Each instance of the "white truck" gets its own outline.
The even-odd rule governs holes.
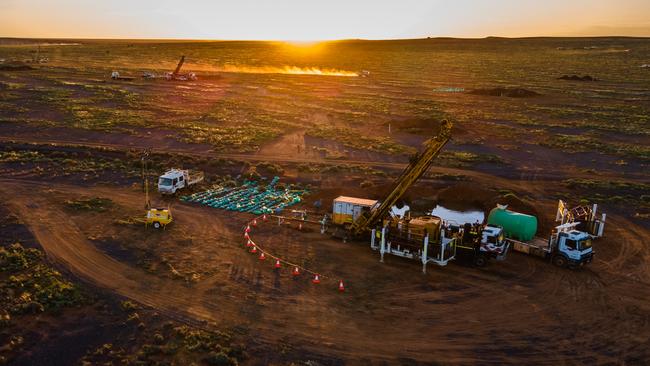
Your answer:
[[[203,172],[180,169],[172,168],[159,177],[158,184],[158,191],[162,194],[175,194],[177,190],[194,185],[204,180],[204,176]]]
[[[555,220],[561,224],[556,226],[548,238],[533,237],[529,240],[515,240],[513,233],[520,232],[527,226],[527,221],[534,219],[534,225],[529,227],[536,228],[536,218],[504,210],[504,207],[498,207],[489,214],[488,223],[500,222],[501,226],[506,228],[506,240],[515,251],[548,259],[558,267],[579,267],[591,262],[594,254],[592,246],[592,240],[603,236],[606,215],[602,214],[597,218],[597,205],[590,206],[580,206],[570,209],[561,199],[558,204],[558,209]],[[519,220],[520,227],[516,228],[510,227],[509,222],[502,219],[507,215],[514,220]],[[499,213],[501,209],[501,219],[492,213]]]
[[[511,245],[513,250],[551,260],[553,264],[559,267],[575,267],[582,266],[592,261],[593,257],[592,238],[588,233],[574,229],[580,223],[568,223],[556,227],[548,239],[536,237],[530,241],[526,242],[519,241],[512,239],[506,239]]]

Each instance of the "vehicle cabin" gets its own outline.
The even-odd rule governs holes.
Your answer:
[[[171,169],[160,176],[158,184],[158,189],[161,194],[174,194],[177,190],[194,185],[203,181],[204,179],[204,173],[199,171],[176,169]]]
[[[158,188],[160,193],[175,193],[176,190],[185,186],[184,178],[185,179],[183,170],[173,169],[168,171],[164,174],[159,177]]]
[[[357,198],[344,196],[340,196],[333,200],[333,215],[332,219],[334,224],[343,225],[353,223],[364,211],[370,211],[372,207],[376,205],[379,201],[369,199]]]
[[[592,243],[591,238],[587,233],[576,230],[572,230],[567,232],[560,232],[559,236],[562,242],[569,250],[578,251],[588,250],[592,247]]]

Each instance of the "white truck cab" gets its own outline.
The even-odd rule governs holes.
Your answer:
[[[588,233],[576,230],[571,230],[569,231],[559,232],[557,238],[557,253],[555,256],[554,261],[563,261],[558,256],[564,257],[568,264],[573,266],[580,265],[591,262],[593,255],[593,251],[591,237]],[[555,263],[561,266],[562,266],[562,263]]]
[[[509,246],[508,242],[506,240],[503,228],[495,226],[489,225],[483,226],[481,241],[481,245],[480,250],[494,255],[497,260],[503,260],[507,254]]]
[[[176,169],[169,170],[159,177],[158,186],[158,191],[162,194],[175,194],[177,190],[198,183],[204,179],[203,173],[199,172],[193,172],[188,170]]]

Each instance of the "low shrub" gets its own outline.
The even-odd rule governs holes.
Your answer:
[[[43,263],[43,253],[36,249],[27,249],[17,243],[5,248],[0,248],[0,271],[9,273],[10,275],[7,280],[0,283],[0,294],[2,302],[10,313],[18,314],[25,313],[38,313],[50,310],[55,310],[66,307],[75,306],[86,300],[78,287],[67,280],[57,271]]]
[[[85,198],[74,200],[67,200],[65,203],[67,207],[74,210],[89,211],[99,212],[103,212],[109,209],[113,206],[113,201],[107,198],[94,197],[92,198]]]

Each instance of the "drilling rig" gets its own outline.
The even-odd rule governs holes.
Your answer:
[[[394,187],[385,199],[371,207],[366,207],[359,210],[357,215],[353,215],[351,223],[348,227],[349,234],[354,237],[358,237],[369,231],[370,228],[387,216],[390,210],[402,197],[409,187],[413,185],[427,170],[451,137],[452,122],[443,121],[440,131],[436,136],[428,140],[425,144],[425,148],[423,152],[411,159],[411,162],[397,180]],[[335,219],[335,224],[341,224],[340,220]]]
[[[342,227],[344,231],[343,239],[352,238],[359,238],[371,232],[371,248],[380,251],[383,263],[384,253],[422,261],[424,272],[428,263],[433,263],[443,266],[455,259],[469,262],[477,266],[485,266],[490,258],[505,259],[509,248],[501,227],[468,224],[462,227],[453,227],[446,225],[439,217],[427,216],[411,218],[409,213],[402,217],[391,217],[390,211],[412,185],[425,173],[451,137],[452,123],[443,120],[439,133],[427,141],[423,152],[415,156],[397,180],[391,192],[381,201],[341,196],[334,200],[332,221],[336,228],[335,233]]]
[[[196,74],[192,72],[187,73],[183,74],[180,73],[182,67],[185,61],[185,56],[183,55],[178,63],[176,68],[173,72],[169,73],[169,71],[165,76],[166,80],[183,81],[190,81],[197,80]]]

